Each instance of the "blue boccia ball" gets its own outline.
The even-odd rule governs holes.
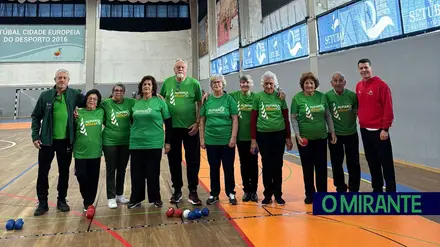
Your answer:
[[[188,215],[188,219],[190,220],[194,220],[195,218],[195,214],[192,210]]]
[[[209,214],[209,209],[207,208],[203,208],[201,212],[203,216],[208,216]]]
[[[15,229],[17,230],[21,230],[23,226],[24,222],[23,219],[18,219],[15,224]]]
[[[6,224],[5,227],[7,230],[13,230],[15,226],[15,221],[13,219],[9,219]]]

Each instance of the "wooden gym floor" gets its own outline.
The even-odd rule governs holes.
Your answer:
[[[165,212],[170,205],[168,201],[172,191],[168,166],[165,155],[162,161],[161,172],[161,193],[165,207],[158,209],[145,202],[141,208],[129,210],[124,206],[114,209],[108,209],[105,193],[105,163],[102,161],[98,195],[95,203],[97,210],[93,220],[89,220],[82,216],[82,201],[74,171],[74,163],[72,161],[67,202],[71,207],[71,213],[62,213],[56,211],[57,182],[58,172],[55,158],[49,177],[49,192],[50,210],[46,215],[34,218],[33,213],[36,206],[37,151],[32,145],[30,135],[30,123],[26,121],[0,123],[0,221],[2,229],[0,239],[0,246],[82,246],[181,246],[265,246],[317,246],[321,247],[330,246],[414,246],[418,247],[440,246],[440,219],[436,217],[406,216],[315,216],[311,214],[312,206],[303,204],[304,198],[302,172],[296,151],[286,153],[283,171],[283,190],[286,206],[273,205],[262,207],[261,202],[263,188],[260,175],[259,191],[260,203],[244,203],[239,200],[239,205],[230,206],[222,190],[221,204],[216,206],[208,206],[211,215],[195,221],[179,218],[166,218]],[[440,173],[434,170],[430,171],[412,166],[396,164],[396,169],[399,191],[440,191]],[[205,153],[202,149],[199,195],[203,202],[203,207],[208,196],[209,180],[209,167]],[[7,219],[23,218],[25,222],[22,230],[8,231],[4,228]],[[362,161],[363,180],[361,190],[371,192],[367,164]],[[237,153],[235,167],[237,197],[241,199],[242,191],[238,155]],[[195,208],[187,202],[186,180],[184,186],[184,197],[177,207],[185,209]],[[126,197],[130,196],[130,170],[128,166],[127,170],[125,192]],[[329,189],[335,191],[329,167]],[[183,164],[183,177],[186,177],[185,164]]]

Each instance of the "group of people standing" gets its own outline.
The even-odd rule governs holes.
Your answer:
[[[174,65],[175,74],[165,80],[159,93],[156,79],[152,76],[144,76],[138,86],[138,94],[136,99],[125,97],[125,85],[116,83],[109,98],[103,99],[99,91],[93,88],[84,95],[68,86],[70,78],[67,70],[56,71],[54,88],[44,92],[40,96],[32,114],[32,137],[35,148],[39,148],[37,190],[39,204],[33,215],[41,215],[48,211],[48,174],[56,152],[59,170],[57,208],[64,213],[70,210],[66,200],[71,159],[75,158],[75,172],[83,199],[84,210],[94,210],[93,204],[96,199],[102,152],[105,158],[108,208],[117,208],[119,203],[128,204],[128,208],[140,207],[147,189],[148,201],[158,208],[163,205],[160,190],[160,165],[163,150],[168,157],[172,185],[174,189],[170,202],[177,203],[182,199],[182,143],[184,148],[189,192],[188,201],[194,205],[202,205],[197,193],[201,148],[206,150],[210,171],[210,196],[205,203],[214,204],[219,200],[220,188],[220,167],[223,165],[225,192],[231,204],[237,204],[234,173],[235,146],[238,150],[244,194],[242,200],[258,202],[258,153],[262,159],[262,171],[264,190],[262,204],[271,204],[273,196],[277,204],[285,204],[282,194],[282,172],[284,151],[293,149],[291,125],[294,131],[303,169],[306,199],[306,203],[313,203],[315,171],[317,191],[327,191],[327,141],[329,146],[335,184],[338,192],[359,191],[360,175],[359,154],[356,118],[358,117],[367,160],[372,174],[373,191],[382,192],[384,175],[388,191],[396,191],[391,146],[387,131],[393,119],[390,89],[380,78],[372,76],[371,62],[366,59],[359,61],[358,66],[363,79],[356,87],[356,93],[344,88],[346,78],[340,73],[335,73],[332,78],[333,89],[325,94],[318,91],[319,81],[313,73],[304,73],[300,80],[302,90],[293,97],[290,109],[290,118],[285,94],[279,90],[279,84],[276,75],[269,71],[263,74],[261,81],[262,92],[252,93],[253,81],[249,75],[240,77],[240,90],[226,94],[226,80],[222,75],[210,77],[211,94],[203,93],[199,81],[187,76],[187,62],[179,58]],[[128,200],[123,196],[126,171],[129,159],[131,175],[131,195]],[[342,166],[345,151],[347,159],[347,166],[350,179],[346,186]]]

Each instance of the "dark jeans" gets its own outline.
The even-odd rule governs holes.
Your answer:
[[[193,136],[188,135],[189,130],[184,128],[173,128],[172,133],[173,133],[171,141],[171,149],[168,155],[169,164],[171,176],[173,187],[176,191],[180,191],[183,186],[182,173],[182,141],[185,151],[185,158],[187,166],[187,174],[188,188],[190,192],[196,192],[198,184],[198,176],[200,168],[200,147],[199,132]]]
[[[75,174],[77,178],[79,184],[80,192],[82,196],[83,200],[83,204],[85,208],[93,204],[96,198],[98,187],[100,168],[101,158],[97,158],[95,159],[75,159]]]
[[[235,148],[231,148],[227,145],[206,145],[207,156],[210,167],[210,185],[211,189],[210,196],[219,196],[221,188],[220,185],[220,167],[222,164],[224,173],[225,191],[226,195],[229,197],[230,194],[235,194],[234,188],[235,188],[234,166],[235,156]]]
[[[386,186],[386,192],[396,192],[396,186],[394,166],[393,156],[391,140],[389,135],[387,140],[380,140],[380,134],[381,130],[374,131],[370,131],[361,127],[361,134],[366,158],[370,171],[372,179],[372,184],[373,192],[383,192],[384,180],[385,178]]]
[[[282,173],[284,150],[285,152],[286,134],[284,129],[283,131],[271,132],[257,132],[256,140],[259,148],[259,151],[262,157],[262,170],[263,184],[265,189],[263,193],[265,198],[269,198],[273,195],[277,198],[282,196]]]
[[[143,149],[141,150],[131,150],[131,175],[132,191],[130,199],[130,202],[135,203],[141,202],[145,200],[145,184],[146,186],[145,178],[147,181],[147,190],[149,202],[153,203],[161,200],[160,189],[160,167],[162,155],[162,149]]]
[[[107,195],[107,199],[113,199],[117,196],[123,195],[124,189],[124,184],[127,166],[130,154],[129,147],[128,145],[123,145],[119,146],[103,146],[103,150],[105,158],[106,166],[106,181]]]
[[[313,195],[316,191],[321,192],[327,192],[327,138],[323,138],[325,139],[308,140],[308,144],[304,147],[300,146],[297,140],[297,144],[300,155],[301,164],[302,164],[304,184],[305,188],[305,194],[307,198],[313,199]],[[315,186],[314,171],[316,175],[316,190]]]
[[[337,144],[330,144],[331,136],[329,135],[328,143],[330,154],[334,184],[337,192],[345,192],[349,189],[350,192],[358,192],[360,185],[361,173],[359,157],[359,140],[358,133],[344,136],[337,135]],[[346,183],[345,182],[345,177],[343,168],[344,154],[345,153],[346,162],[348,173],[349,173],[348,188]]]
[[[251,141],[237,141],[237,147],[240,161],[240,165],[243,188],[244,192],[256,193],[258,185],[258,154],[252,154],[250,151]]]
[[[66,200],[68,187],[69,177],[69,172],[70,166],[72,159],[72,147],[68,139],[64,139],[60,140],[53,140],[53,146],[41,146],[38,156],[38,175],[36,189],[39,202],[47,202],[48,198],[48,193],[49,185],[48,178],[49,172],[51,168],[51,164],[56,153],[59,173],[57,191],[58,189],[58,200],[62,201]]]

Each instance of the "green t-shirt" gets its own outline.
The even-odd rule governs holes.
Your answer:
[[[255,94],[253,102],[252,109],[258,111],[257,131],[262,132],[273,132],[282,130],[286,129],[284,118],[282,112],[284,109],[288,109],[286,101],[280,99],[277,92],[270,94],[266,93],[263,91]],[[289,128],[291,127],[287,126]]]
[[[201,100],[202,96],[202,92],[200,84],[195,78],[188,77],[183,81],[178,84],[176,80],[174,75],[173,77],[166,78],[161,88],[160,94],[164,97],[168,105],[169,110],[172,117],[172,123],[174,128],[188,128],[197,121],[197,106],[196,102]]]
[[[337,94],[333,89],[326,93],[326,96],[334,124],[335,131],[336,135],[349,135],[353,134],[357,132],[357,123],[356,121],[358,104],[356,94],[352,91],[345,89],[341,95]]]
[[[129,145],[129,140],[131,124],[131,109],[137,100],[130,98],[124,98],[122,103],[116,103],[113,99],[105,99],[101,104],[105,111],[105,121],[104,123],[105,127],[103,131],[103,146]]]
[[[231,92],[230,94],[237,103],[238,113],[239,127],[237,140],[240,141],[251,141],[250,128],[251,114],[253,101],[255,94],[256,93],[251,92],[248,94],[243,94],[240,89],[239,91]]]
[[[205,116],[205,145],[228,145],[232,134],[232,115],[238,115],[237,103],[235,101],[229,94],[225,94],[218,98],[213,95],[209,95],[208,99],[204,103],[201,108],[200,116]]]
[[[130,134],[130,138],[129,149],[162,149],[164,146],[164,120],[171,117],[166,103],[161,99],[157,97],[153,97],[146,100],[142,99],[136,102],[133,107],[131,112],[133,121]]]
[[[60,94],[62,95],[57,95],[54,100],[53,107],[53,122],[54,120],[53,129],[53,139],[65,139],[67,135],[67,130],[68,114],[67,105],[65,99],[65,93]]]
[[[325,118],[325,110],[328,109],[328,106],[325,94],[317,91],[311,96],[306,96],[302,90],[294,96],[292,100],[291,109],[291,114],[298,114],[297,118],[301,137],[304,137],[310,140],[322,139],[327,137],[327,128]]]
[[[104,109],[99,107],[92,111],[87,110],[84,108],[78,109],[78,117],[76,120],[76,132],[73,153],[74,151],[74,158],[79,159],[91,159],[98,158],[102,156],[102,130],[105,114]]]

